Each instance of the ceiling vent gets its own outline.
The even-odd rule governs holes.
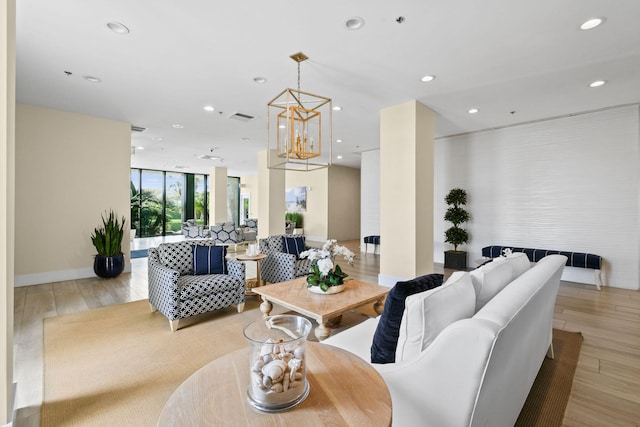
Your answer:
[[[231,114],[228,118],[242,121],[247,122],[254,119],[255,117],[253,116],[237,112],[236,112],[232,114]]]
[[[134,133],[141,133],[146,131],[148,129],[143,127],[132,125],[131,126],[131,132]]]

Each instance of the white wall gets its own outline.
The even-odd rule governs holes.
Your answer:
[[[364,237],[372,235],[380,235],[380,149],[364,152],[361,154],[361,191],[360,195],[361,199],[361,234],[360,239],[361,251],[365,251],[365,246],[363,242]],[[369,251],[374,251],[374,245],[369,245]],[[378,254],[381,248],[376,245],[375,250]]]
[[[127,220],[122,248],[129,271],[130,161],[130,124],[18,103],[16,111],[16,158],[15,285],[19,286],[96,276],[93,272],[93,257],[97,252],[89,239],[95,227],[101,224],[101,214],[112,209]]]
[[[481,248],[490,245],[508,245],[594,253],[604,257],[605,282],[608,286],[639,290],[640,253],[639,246],[639,173],[640,113],[637,105],[501,129],[436,140],[436,156],[434,250],[435,262],[443,262],[443,251],[450,248],[444,242],[444,231],[450,224],[438,219],[443,218],[446,207],[443,196],[453,187],[466,188],[469,198],[468,209],[473,217],[468,225],[472,240],[467,247],[470,265],[481,256]],[[564,279],[594,284],[593,270],[566,267]]]

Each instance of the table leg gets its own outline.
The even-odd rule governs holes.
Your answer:
[[[273,307],[273,305],[264,297],[263,296],[263,301],[260,306],[260,309],[263,314],[263,317],[267,317],[270,313]]]
[[[256,286],[259,287],[261,286],[261,260],[259,259],[257,260],[256,261],[256,267],[257,275],[256,282]]]
[[[379,315],[381,315],[383,310],[384,302],[384,301],[382,298],[374,303],[374,311]]]
[[[324,322],[319,324],[319,325],[315,330],[315,334],[319,341],[321,341],[329,337],[330,333],[330,328],[327,326],[326,322]]]

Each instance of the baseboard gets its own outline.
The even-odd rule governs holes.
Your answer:
[[[14,276],[14,287],[30,286],[39,284],[81,279],[97,277],[92,268],[75,269],[47,272]],[[124,272],[131,272],[131,265],[130,261],[125,261],[125,268]]]

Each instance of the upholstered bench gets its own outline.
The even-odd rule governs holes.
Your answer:
[[[380,236],[378,235],[371,235],[373,236],[368,236],[364,237],[365,251],[366,254],[367,252],[368,244],[372,244],[374,245],[374,249],[373,253],[375,254],[376,246],[380,245]]]
[[[521,252],[525,253],[531,262],[537,262],[545,256],[553,254],[560,254],[567,257],[566,266],[591,269],[595,270],[595,281],[598,290],[601,290],[602,281],[601,279],[602,257],[598,255],[586,253],[564,251],[540,249],[526,248],[507,246],[489,246],[482,248],[482,257],[493,258],[500,257],[505,249],[511,249],[512,252]]]

